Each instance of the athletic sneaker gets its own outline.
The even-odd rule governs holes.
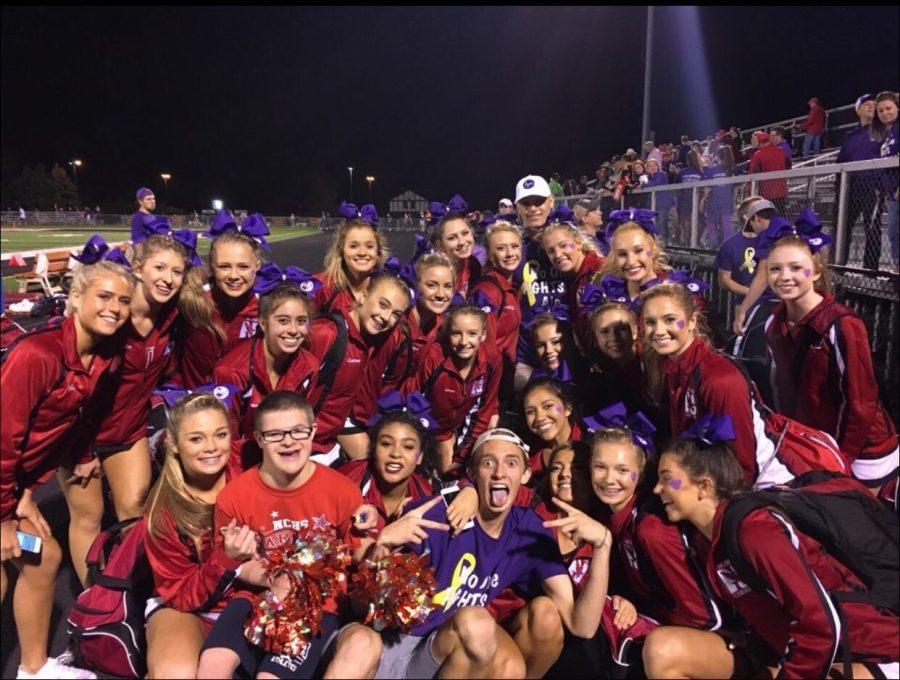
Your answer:
[[[96,674],[90,671],[78,668],[61,663],[60,658],[65,658],[65,654],[60,657],[49,657],[44,665],[34,674],[29,673],[19,666],[16,678],[25,680],[36,679],[41,679],[60,678],[80,680],[93,680],[97,678]]]

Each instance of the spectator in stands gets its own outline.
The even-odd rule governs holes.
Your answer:
[[[656,194],[656,210],[658,213],[658,222],[663,240],[668,241],[669,231],[669,217],[671,209],[674,205],[674,198],[671,191],[658,191]],[[647,164],[647,168],[649,180],[645,186],[649,188],[664,185],[670,183],[668,174],[662,170],[662,166],[654,160],[648,160]]]
[[[632,172],[632,191],[643,188],[649,183],[649,177],[644,162],[638,160],[633,163],[631,168]],[[627,207],[642,208],[650,208],[650,195],[645,193],[641,193],[633,195]]]
[[[790,144],[786,139],[786,132],[784,126],[774,126],[769,132],[771,145],[781,149],[784,151],[788,159],[792,159],[793,155],[793,150]]]
[[[652,140],[647,140],[643,146],[643,153],[642,157],[644,161],[655,160],[661,167],[662,161],[662,152],[657,148]]]
[[[144,237],[143,224],[152,217],[152,213],[156,207],[156,201],[155,196],[152,190],[146,187],[140,187],[136,193],[136,198],[138,205],[138,210],[132,215],[131,222],[131,241],[135,242]]]
[[[678,190],[677,203],[677,209],[678,221],[673,243],[677,245],[685,245],[689,244],[693,205],[693,190],[687,189]],[[675,183],[684,184],[705,180],[704,172],[701,167],[700,154],[692,149],[687,156],[687,166],[679,171]]]
[[[723,138],[724,143],[727,143],[732,149],[733,156],[736,163],[741,161],[743,157],[742,151],[743,145],[741,138],[740,130],[736,127],[732,126]]]
[[[515,215],[516,211],[511,199],[507,198],[502,198],[498,203],[498,216]]]
[[[703,188],[700,210],[704,212],[706,219],[706,230],[707,244],[714,247],[732,235],[732,213],[734,209],[734,184],[728,184]],[[723,145],[718,147],[716,154],[716,161],[705,170],[706,179],[718,179],[733,176],[735,165],[730,145]]]
[[[588,176],[583,174],[579,177],[578,182],[578,190],[577,192],[579,195],[587,192]]]
[[[560,182],[560,176],[559,172],[554,172],[551,176],[549,184],[551,192],[554,197],[559,197],[565,195],[562,185]]]
[[[818,97],[813,97],[807,102],[810,108],[806,121],[798,126],[801,131],[805,132],[802,155],[806,157],[820,152],[821,141],[822,135],[825,129],[826,119],[826,114],[825,110],[822,106]]]
[[[573,211],[578,227],[584,234],[592,239],[599,252],[605,255],[608,250],[608,246],[604,247],[605,244],[597,237],[597,233],[603,224],[603,218],[600,206],[600,199],[582,198],[574,206]]]
[[[757,173],[783,171],[790,169],[790,161],[782,149],[772,146],[769,133],[765,132],[758,132],[757,137],[759,148],[752,156],[749,168],[750,173]],[[759,182],[759,194],[773,203],[779,214],[786,215],[787,189],[787,179],[763,180]]]
[[[870,252],[870,244],[874,252],[877,231],[877,249],[880,254],[880,227],[874,219],[877,200],[875,189],[878,171],[861,171],[850,173],[849,179],[846,226],[842,236],[843,246],[836,244],[837,251],[843,250],[843,261],[835,264],[846,265],[850,252],[849,244],[854,226],[861,214],[866,234],[866,248],[863,259],[865,268],[877,268],[877,259],[873,262]],[[870,93],[862,94],[856,101],[855,108],[860,123],[859,127],[846,134],[844,141],[836,159],[838,163],[875,159],[880,157],[881,143],[870,136],[871,126],[876,109],[875,97]],[[836,180],[839,184],[841,175],[837,175]],[[838,186],[835,193],[839,195]]]
[[[563,184],[563,195],[568,196],[572,196],[577,195],[580,193],[578,189],[578,183],[573,179],[567,179]]]
[[[880,142],[880,157],[885,158],[898,155],[898,93],[891,91],[883,91],[876,98],[876,116],[871,123],[871,137]],[[888,233],[891,246],[892,265],[896,268],[900,259],[898,248],[900,244],[900,225],[898,225],[898,169],[894,167],[880,171],[879,180],[876,191],[880,198],[887,203],[888,221]]]
[[[691,141],[687,135],[682,135],[680,139],[680,144],[676,149],[677,156],[675,160],[683,166],[686,164],[687,155],[690,150]]]

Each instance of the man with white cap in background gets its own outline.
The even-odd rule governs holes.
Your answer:
[[[508,198],[501,198],[498,204],[498,216],[515,215],[516,211],[512,201]]]

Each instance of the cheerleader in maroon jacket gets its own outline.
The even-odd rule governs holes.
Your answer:
[[[345,435],[355,435],[359,430],[352,417],[354,404],[362,385],[370,358],[381,337],[390,333],[410,307],[411,292],[406,283],[392,274],[383,273],[372,277],[361,300],[355,303],[349,312],[336,311],[318,316],[310,326],[310,351],[320,364],[319,374],[308,392],[308,399],[316,414],[317,427],[312,447],[314,461],[329,466],[338,460]],[[359,449],[350,447],[346,453],[359,455]],[[361,449],[361,456],[366,456],[366,449]]]
[[[539,484],[547,470],[550,454],[554,449],[568,441],[581,441],[583,434],[582,428],[575,413],[576,403],[569,385],[547,376],[533,379],[526,386],[522,396],[523,409],[525,424],[532,436],[529,446],[530,450],[530,465],[532,472],[532,484]]]
[[[569,322],[568,307],[555,302],[552,307],[535,306],[528,309],[524,327],[530,338],[533,359],[530,379],[549,377],[573,385],[574,397],[580,404],[592,404],[596,389],[591,378],[587,364],[578,348]],[[517,382],[522,376],[517,375]]]
[[[413,358],[417,361],[423,348],[435,340],[442,325],[445,313],[454,299],[455,273],[452,262],[448,256],[440,251],[433,250],[425,253],[418,258],[415,263],[416,285],[416,298],[405,317],[410,329],[413,345]]]
[[[590,344],[588,316],[590,310],[583,305],[582,298],[585,288],[604,264],[604,258],[596,251],[596,247],[592,239],[586,237],[574,224],[574,216],[568,207],[562,206],[550,216],[548,223],[541,232],[541,245],[551,263],[567,281],[566,301],[569,307],[569,313],[574,325],[575,336],[583,348]]]
[[[434,203],[428,204],[432,215],[429,225],[436,225],[431,235],[431,240],[433,247],[443,252],[450,258],[455,270],[455,291],[465,300],[468,296],[470,291],[482,276],[482,265],[474,254],[475,244],[475,232],[465,216],[469,205],[457,194],[448,204]]]
[[[697,544],[706,574],[717,596],[733,607],[763,644],[747,648],[734,641],[730,644],[681,629],[661,629],[651,634],[644,648],[645,667],[648,677],[750,677],[759,672],[790,678],[832,677],[833,664],[844,656],[853,660],[853,677],[897,677],[900,654],[900,623],[896,613],[852,598],[867,589],[852,571],[828,553],[817,541],[801,532],[782,515],[765,508],[752,510],[736,525],[737,537],[723,536],[725,511],[745,486],[743,471],[724,443],[736,434],[727,415],[719,419],[710,414],[661,455],[656,490],[671,522],[689,521],[706,540]],[[735,537],[744,559],[766,586],[764,590],[748,587],[738,575],[725,547]],[[846,477],[831,481],[835,489],[860,485]],[[840,616],[832,594],[849,593],[850,600],[840,602]]]
[[[122,346],[114,336],[129,318],[134,282],[130,272],[118,263],[104,260],[75,267],[64,321],[20,337],[7,352],[0,370],[0,390],[3,394],[0,447],[0,590],[5,596],[7,561],[20,572],[14,596],[13,613],[21,649],[20,673],[48,677],[95,677],[90,673],[70,668],[47,656],[47,644],[57,573],[63,555],[59,543],[51,536],[49,526],[32,499],[32,490],[50,478],[61,465],[71,466],[77,440],[87,440],[86,420],[80,417],[109,371],[115,371],[121,361]],[[38,560],[24,559],[16,530],[39,537],[43,541]],[[94,465],[85,460],[74,471],[83,482],[91,482]]]
[[[141,515],[151,479],[151,457],[147,429],[151,392],[173,365],[172,346],[174,326],[183,309],[190,320],[204,291],[189,278],[190,269],[201,262],[195,251],[197,235],[189,230],[174,231],[166,218],[157,218],[144,225],[145,235],[134,247],[131,267],[137,282],[132,299],[130,319],[119,333],[125,349],[121,364],[98,393],[89,417],[93,424],[93,451],[96,456],[90,480],[83,484],[65,483],[70,474],[61,473],[60,484],[69,505],[71,518],[69,536],[73,564],[83,584],[87,580],[86,554],[99,532],[104,509],[104,497],[99,476],[100,466],[109,484],[115,513],[119,521]],[[96,261],[106,244],[98,237],[93,237],[79,257],[82,262]]]
[[[829,292],[819,248],[833,240],[821,231],[821,225],[813,212],[806,208],[795,225],[777,216],[761,236],[757,257],[765,259],[769,286],[781,302],[774,309],[766,330],[776,408],[785,415],[830,434],[850,461],[854,475],[870,487],[878,487],[896,476],[900,459],[897,434],[894,424],[881,403],[872,365],[871,350],[865,324],[853,311],[837,302]]]
[[[203,234],[213,239],[209,253],[209,267],[211,275],[207,281],[208,292],[197,308],[197,318],[203,319],[203,323],[186,323],[179,347],[180,379],[182,386],[189,389],[211,382],[215,365],[239,340],[252,337],[256,331],[258,309],[253,287],[257,271],[261,267],[260,248],[270,249],[264,240],[269,231],[261,215],[255,213],[244,219],[240,226],[236,223],[230,212],[220,210],[209,230]],[[192,274],[199,275],[199,268]]]
[[[378,230],[378,216],[374,205],[368,204],[359,209],[356,205],[343,202],[338,213],[344,218],[344,222],[336,233],[324,259],[325,270],[315,276],[324,284],[317,291],[314,298],[316,313],[335,312],[349,313],[356,303],[362,300],[372,276],[383,269],[389,255],[387,243],[384,237]]]
[[[698,308],[696,299],[684,286],[665,282],[642,293],[642,328],[651,388],[667,396],[671,432],[677,433],[685,430],[706,413],[729,413],[738,436],[731,445],[733,452],[744,470],[746,482],[760,488],[789,481],[797,475],[812,470],[829,470],[849,474],[849,466],[836,443],[830,436],[770,410],[760,399],[757,388],[731,358],[713,349],[705,335],[705,318]]]
[[[485,239],[489,264],[481,278],[470,291],[470,302],[485,310],[488,315],[488,341],[496,346],[503,359],[503,376],[501,380],[501,401],[505,401],[512,397],[517,345],[521,324],[521,310],[518,299],[520,285],[513,278],[522,261],[522,234],[518,227],[506,221],[495,221],[486,231]]]
[[[699,567],[692,559],[689,530],[666,520],[658,503],[646,487],[648,451],[653,452],[652,438],[655,427],[639,412],[629,416],[621,403],[603,410],[585,421],[595,433],[591,440],[590,474],[594,492],[601,503],[607,506],[611,515],[609,523],[621,559],[628,591],[633,593],[638,610],[666,625],[686,626],[706,631],[717,630],[722,624],[722,614]]]
[[[239,396],[235,398],[231,416],[234,438],[253,438],[255,409],[267,394],[277,390],[289,390],[305,396],[318,376],[319,361],[309,350],[310,301],[306,291],[313,292],[322,284],[302,270],[289,265],[283,271],[272,262],[262,267],[257,275],[254,289],[259,296],[259,332],[253,337],[239,341],[218,363],[214,371],[214,381],[219,384],[229,384],[237,387]]]
[[[495,426],[498,418],[498,395],[502,369],[501,357],[494,348],[485,344],[486,334],[486,316],[482,309],[469,305],[462,305],[449,310],[438,340],[432,344],[420,355],[417,372],[406,382],[402,391],[407,394],[414,391],[422,392],[432,406],[432,416],[438,425],[435,433],[437,440],[437,464],[440,474],[463,469],[476,439],[489,428]]]
[[[231,525],[224,528],[224,543],[215,548],[212,533],[212,512],[218,493],[228,481],[242,472],[238,464],[239,452],[233,449],[227,409],[211,394],[195,393],[180,399],[169,412],[167,424],[167,452],[161,475],[148,496],[146,520],[140,530],[146,531],[145,548],[155,583],[155,596],[151,598],[146,628],[149,678],[195,677],[201,648],[212,623],[226,602],[224,596],[236,578],[241,564],[255,557],[258,538],[251,527]]]

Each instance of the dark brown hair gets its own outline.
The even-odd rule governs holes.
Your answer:
[[[677,456],[680,465],[687,473],[692,482],[696,483],[701,477],[708,477],[714,482],[716,496],[722,500],[727,500],[746,490],[747,486],[742,468],[728,446],[724,442],[706,446],[692,439],[676,439],[663,452]]]

